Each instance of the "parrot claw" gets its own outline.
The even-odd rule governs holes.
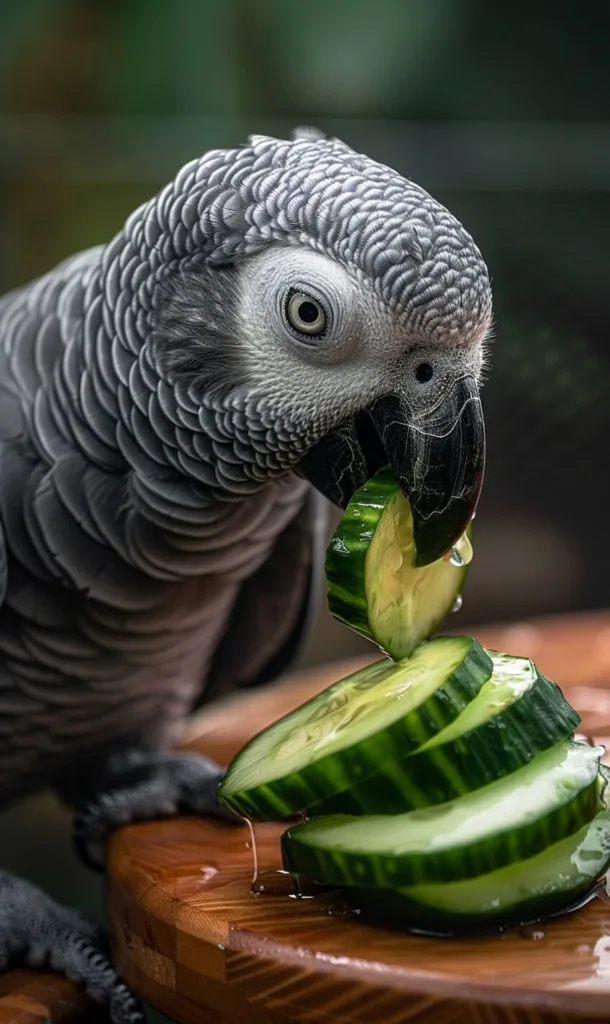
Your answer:
[[[240,822],[238,818],[218,805],[216,799],[216,791],[224,772],[217,764],[201,756],[194,754],[165,755],[133,753],[110,770],[107,786],[76,815],[73,834],[76,851],[85,864],[96,871],[104,871],[106,839],[112,830],[128,823],[170,817],[181,813],[210,814],[233,823]]]
[[[144,1024],[145,1016],[139,1002],[117,974],[108,957],[103,934],[96,924],[72,909],[60,906],[35,885],[0,870],[0,971],[17,959],[34,968],[48,967],[52,970],[83,986],[92,999],[108,1007],[112,1024]]]

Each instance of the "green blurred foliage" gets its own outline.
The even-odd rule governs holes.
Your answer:
[[[4,0],[0,8],[0,110],[109,112],[137,114],[213,113],[218,115],[402,117],[461,117],[489,119],[606,117],[608,107],[606,45],[609,10],[603,0],[551,9],[545,0],[490,4],[482,0],[311,0],[306,5],[287,0]]]

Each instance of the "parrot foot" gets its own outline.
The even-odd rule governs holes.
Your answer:
[[[216,804],[216,789],[225,771],[211,761],[197,754],[141,754],[136,752],[127,755],[110,767],[106,783],[99,794],[76,815],[74,826],[74,841],[77,852],[86,865],[97,871],[104,870],[106,841],[110,832],[117,827],[128,823],[169,817],[182,813],[201,815],[208,814],[233,822],[241,820]]]
[[[95,1001],[108,1007],[113,1024],[144,1024],[145,1016],[139,1002],[117,974],[108,957],[102,932],[95,924],[74,910],[60,906],[35,885],[0,870],[0,971],[16,960],[35,968],[47,967],[81,985]]]

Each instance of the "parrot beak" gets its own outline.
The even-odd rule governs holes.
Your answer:
[[[473,376],[460,377],[431,410],[415,417],[406,400],[397,395],[389,395],[379,399],[362,414],[319,441],[301,461],[299,470],[325,497],[344,510],[354,492],[382,467],[390,464],[412,508],[417,565],[424,566],[444,556],[463,534],[474,515],[482,485],[485,461],[485,432],[480,396]]]
[[[481,402],[477,385],[472,376],[460,377],[434,408],[415,418],[405,400],[397,396],[388,396],[375,401],[369,412],[391,466],[411,506],[414,524],[414,537],[418,565],[423,566],[432,563],[446,554],[462,535],[473,518],[482,486],[485,462],[485,431]]]

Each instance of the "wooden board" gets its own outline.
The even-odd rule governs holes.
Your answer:
[[[247,830],[187,818],[129,827],[114,835],[109,848],[108,907],[113,951],[123,975],[148,1002],[183,1024],[292,1024],[301,1021],[331,1024],[566,1024],[585,1020],[606,1024],[610,1021],[610,905],[597,898],[582,910],[550,924],[483,940],[440,940],[406,935],[369,925],[326,898],[297,900],[285,895],[252,895],[252,857]],[[546,674],[557,680],[583,716],[583,732],[602,739],[610,737],[610,613],[507,627],[477,634],[486,646],[532,656]],[[189,731],[188,745],[225,762],[251,734],[355,666],[352,662],[305,674],[266,692],[248,695],[201,716]],[[256,826],[260,872],[279,868],[279,825]]]
[[[66,979],[49,972],[24,970],[13,970],[0,975],[0,1024],[45,1024],[50,1020],[56,1024],[110,1024],[106,1011],[92,1002],[84,992]]]

